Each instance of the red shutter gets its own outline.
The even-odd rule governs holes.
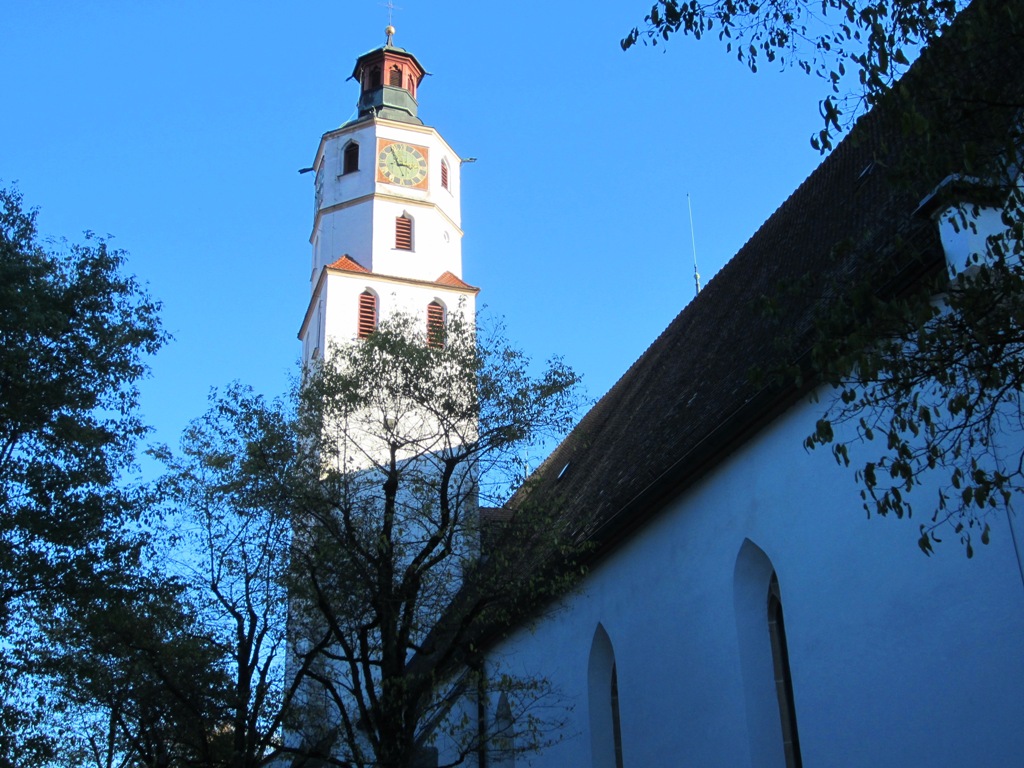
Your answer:
[[[444,308],[438,302],[431,302],[427,308],[427,342],[430,347],[439,347],[443,346],[444,340]]]
[[[441,187],[449,190],[448,164],[444,161],[442,161],[441,168]]]
[[[377,301],[376,296],[367,291],[360,295],[359,300],[358,323],[357,338],[366,338],[375,331],[377,323]]]
[[[396,218],[396,234],[395,249],[412,250],[412,220],[404,216]]]

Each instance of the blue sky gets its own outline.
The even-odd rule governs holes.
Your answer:
[[[388,12],[380,0],[265,2],[5,0],[0,64],[5,74],[4,117],[0,122],[0,181],[17,183],[29,205],[39,207],[41,233],[76,240],[85,229],[115,236],[112,243],[131,252],[129,267],[164,304],[163,322],[176,339],[155,358],[143,391],[143,412],[159,441],[174,443],[187,421],[203,412],[209,389],[238,379],[269,395],[284,391],[296,369],[299,325],[307,303],[313,177],[296,171],[311,164],[320,135],[353,117],[357,91],[348,78],[357,55],[383,44]],[[649,0],[554,5],[531,0],[508,4],[397,0],[395,44],[414,52],[431,74],[419,89],[420,115],[462,155],[479,159],[463,171],[464,280],[483,289],[479,300],[505,319],[510,337],[537,359],[559,353],[584,376],[591,397],[601,396],[694,296],[693,260],[686,195],[691,197],[699,268],[705,284],[819,163],[807,139],[817,127],[822,84],[795,70],[766,69],[753,76],[715,40],[676,39],[667,46],[620,51],[619,39],[645,16]]]

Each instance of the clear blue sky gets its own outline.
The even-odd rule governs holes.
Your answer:
[[[42,233],[79,240],[83,230],[114,234],[114,244],[131,252],[130,267],[164,303],[164,322],[176,339],[152,361],[152,376],[144,385],[143,411],[158,440],[174,443],[187,421],[203,412],[208,390],[238,379],[270,395],[285,390],[300,353],[296,335],[307,301],[313,177],[296,171],[311,164],[320,135],[353,117],[357,92],[349,77],[356,56],[383,43],[388,11],[380,0],[273,2],[2,0],[4,109],[0,125],[0,181],[17,182],[28,204],[39,207]],[[807,139],[818,126],[817,104],[823,85],[797,71],[750,73],[715,40],[676,39],[666,47],[619,50],[619,39],[644,16],[651,0],[557,4],[534,1],[471,4],[446,0],[395,0],[396,44],[414,52],[431,74],[419,90],[420,114],[463,156],[479,158],[463,172],[464,279],[482,288],[480,301],[505,318],[510,336],[536,359],[559,353],[584,375],[591,397],[602,396],[694,295],[687,194],[691,194],[699,268],[705,284],[820,161]]]

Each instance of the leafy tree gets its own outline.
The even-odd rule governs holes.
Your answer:
[[[4,639],[0,646],[0,700],[4,706],[0,726],[0,753],[27,764],[25,749],[45,752],[43,739],[36,728],[44,711],[26,705],[35,699],[26,685],[36,660],[29,643],[38,637],[35,617],[49,615],[90,590],[102,590],[115,564],[134,546],[126,526],[136,513],[132,500],[116,483],[133,459],[135,442],[146,432],[137,415],[137,380],[146,373],[145,356],[156,351],[165,340],[157,315],[159,307],[134,279],[122,273],[126,255],[89,235],[83,245],[44,246],[37,235],[34,212],[24,210],[19,192],[3,188],[0,192],[0,626]]]
[[[181,585],[167,579],[167,575],[137,563],[126,566],[122,572],[131,576],[80,602],[73,609],[43,620],[48,638],[60,638],[41,646],[38,678],[48,686],[56,710],[48,719],[48,726],[61,734],[52,765],[98,768],[183,768],[187,766],[227,766],[231,733],[226,727],[229,684],[220,663],[220,650],[182,598]],[[146,560],[155,560],[155,553],[148,553]]]
[[[522,481],[521,451],[526,445],[564,434],[573,422],[579,401],[577,376],[556,359],[535,376],[527,359],[495,333],[481,333],[455,312],[442,334],[427,338],[418,321],[402,316],[383,322],[370,338],[335,348],[307,371],[293,403],[267,403],[236,387],[215,401],[210,414],[187,434],[188,471],[176,474],[194,519],[203,519],[215,507],[219,530],[215,561],[223,566],[221,585],[204,578],[215,618],[233,627],[238,638],[257,627],[281,627],[259,607],[267,594],[282,607],[279,565],[288,562],[290,657],[266,727],[284,726],[285,738],[277,750],[293,756],[294,764],[412,766],[437,738],[464,758],[488,738],[462,721],[467,693],[476,695],[478,661],[477,644],[506,612],[537,604],[566,585],[566,578],[530,571],[524,558],[541,547],[561,546],[569,563],[574,552],[560,544],[551,517],[525,503],[515,510],[516,524],[488,528],[482,544],[481,506]],[[559,711],[543,709],[555,698],[544,680],[491,673],[488,684],[517,704],[516,747],[536,747],[553,737]],[[238,600],[220,596],[229,582],[249,609],[249,624],[236,617]],[[272,552],[273,568],[251,568],[261,558],[257,544]],[[259,657],[265,665],[281,646],[279,634]],[[236,669],[252,652],[235,656],[229,664]],[[259,588],[243,576],[258,571]]]
[[[809,356],[794,371],[832,384],[835,395],[805,443],[808,449],[829,444],[838,462],[854,467],[868,514],[911,516],[915,506],[925,506],[932,518],[920,526],[919,546],[928,555],[948,527],[972,556],[974,541],[989,542],[993,512],[1012,516],[1012,500],[1024,490],[1024,457],[1021,453],[1024,331],[1021,308],[1024,297],[1024,203],[1020,183],[1023,145],[1019,118],[1024,102],[1017,63],[1024,48],[1024,14],[1019,4],[986,0],[823,0],[681,2],[665,0],[652,6],[645,30],[635,29],[622,41],[624,49],[640,41],[656,43],[681,32],[699,38],[712,31],[754,71],[762,60],[787,62],[825,79],[831,91],[820,104],[825,126],[811,142],[823,152],[831,148],[843,116],[870,106],[898,115],[903,134],[900,148],[885,147],[875,169],[893,185],[922,199],[942,182],[960,194],[940,223],[956,236],[981,235],[961,263],[923,278],[914,289],[893,293],[885,287],[891,275],[880,271],[867,284],[829,288],[834,298],[820,318]],[[942,53],[945,63],[932,58],[927,75],[898,78],[921,48],[943,36],[952,38]],[[923,498],[918,489],[929,476],[938,474],[939,495]]]
[[[715,32],[729,51],[755,73],[762,62],[792,65],[827,82],[830,92],[820,103],[824,126],[811,143],[823,152],[831,148],[844,113],[858,114],[864,107],[876,104],[904,71],[918,50],[943,32],[969,0],[776,0],[768,2],[760,0],[658,0],[645,19],[645,28],[634,27],[620,43],[625,50],[640,42],[657,45],[680,33],[699,39]],[[850,86],[848,74],[856,73],[856,86]]]
[[[217,652],[216,667],[227,677],[223,690],[224,711],[221,722],[226,750],[222,761],[209,764],[229,768],[254,768],[272,763],[282,754],[281,731],[302,674],[285,667],[291,525],[290,504],[299,452],[289,403],[270,403],[236,383],[223,394],[212,394],[209,412],[192,423],[183,435],[177,456],[164,448],[158,451],[170,470],[161,483],[171,526],[166,540],[174,559],[171,568],[183,582],[196,613]]]

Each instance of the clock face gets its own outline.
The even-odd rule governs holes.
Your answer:
[[[414,187],[419,186],[425,181],[427,174],[427,162],[424,152],[420,149],[412,145],[401,143],[389,143],[378,152],[378,170],[383,179],[391,183],[407,187]]]

